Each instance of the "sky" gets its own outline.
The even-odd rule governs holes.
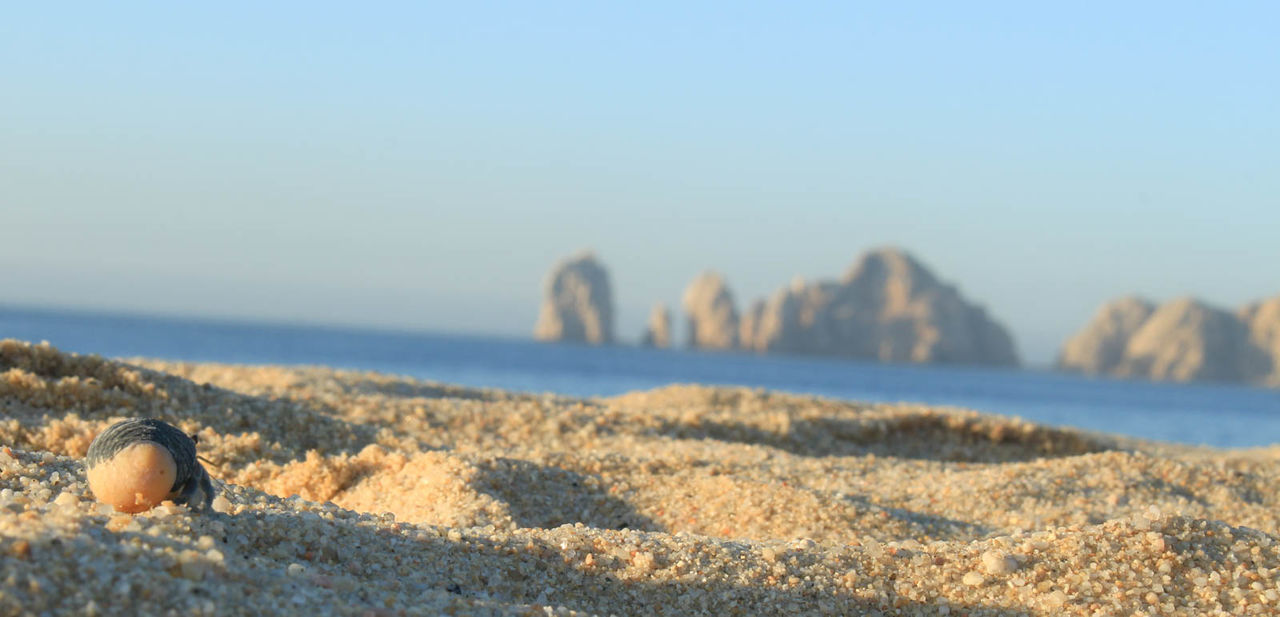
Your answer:
[[[742,307],[794,278],[837,278],[865,249],[901,245],[1009,327],[1029,364],[1047,364],[1061,343],[1111,297],[1137,293],[1159,301],[1190,294],[1227,308],[1280,292],[1280,4],[1165,2],[967,3],[411,3],[15,4],[0,18],[0,304],[44,306],[529,336],[548,269],[561,257],[592,247],[612,273],[620,338],[635,340],[654,301],[677,305],[683,286],[707,267],[724,272]]]

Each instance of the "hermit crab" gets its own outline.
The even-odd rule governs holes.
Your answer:
[[[90,489],[98,500],[113,507],[118,511],[132,513],[145,511],[167,499],[179,504],[186,504],[194,510],[207,511],[212,507],[214,488],[210,477],[197,458],[195,438],[162,421],[154,419],[132,418],[113,424],[97,436],[91,444],[86,455],[87,477]]]

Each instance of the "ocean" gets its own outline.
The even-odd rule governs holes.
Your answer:
[[[383,372],[454,384],[576,396],[604,396],[676,383],[739,385],[848,400],[927,403],[1019,416],[1040,423],[1075,427],[1167,441],[1223,447],[1248,447],[1280,443],[1280,390],[1231,385],[1158,383],[1091,378],[1045,371],[876,364],[846,360],[650,349],[625,346],[597,347],[480,336],[227,321],[0,307],[0,338],[47,341],[62,350],[113,357],[136,357],[251,364],[316,365]]]

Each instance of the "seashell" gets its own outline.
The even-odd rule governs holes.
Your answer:
[[[96,498],[122,512],[135,513],[145,511],[166,500],[179,504],[186,504],[194,510],[207,511],[211,508],[215,493],[211,479],[197,458],[195,440],[175,427],[157,419],[131,418],[112,425],[97,436],[89,447],[85,460],[89,487]]]

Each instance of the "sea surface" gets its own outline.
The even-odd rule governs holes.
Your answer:
[[[51,343],[62,350],[113,357],[137,357],[253,364],[316,365],[377,371],[455,384],[580,396],[611,395],[675,383],[731,384],[850,400],[928,403],[1020,416],[1033,421],[1169,441],[1225,447],[1261,446],[1280,442],[1280,390],[1224,385],[1158,383],[1089,378],[1043,371],[889,365],[844,360],[649,349],[623,346],[597,347],[478,336],[225,321],[0,307],[0,337]]]

